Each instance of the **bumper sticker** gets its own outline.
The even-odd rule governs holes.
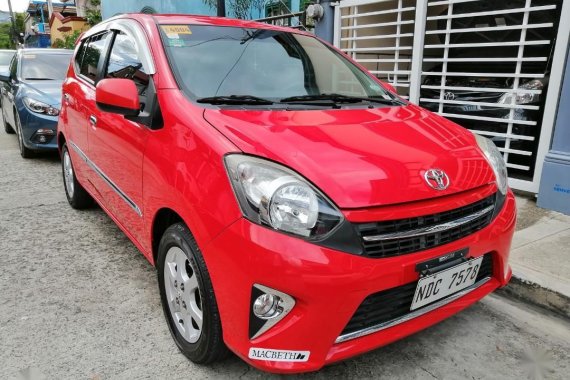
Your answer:
[[[302,351],[280,350],[268,349],[251,347],[253,348],[250,348],[248,358],[255,360],[264,360],[284,362],[307,362],[310,355],[310,351]]]

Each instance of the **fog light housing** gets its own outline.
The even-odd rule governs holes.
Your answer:
[[[41,128],[43,129],[38,129],[33,135],[31,138],[31,141],[38,144],[45,144],[49,142],[55,134],[55,131],[54,131],[50,129],[45,129]]]
[[[294,298],[280,291],[258,284],[254,284],[251,291],[250,310],[249,333],[250,340],[256,338],[271,328],[281,320],[291,311],[295,304]]]

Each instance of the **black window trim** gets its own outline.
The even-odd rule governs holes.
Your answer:
[[[84,46],[85,48],[82,52],[81,63],[77,67],[77,61],[74,57],[73,64],[74,70],[76,77],[86,84],[95,89],[97,83],[100,79],[100,75],[101,65],[104,60],[106,62],[109,51],[110,46],[110,42],[114,41],[115,35],[116,34],[114,30],[103,30],[102,32],[96,33],[85,38],[81,42],[81,44],[77,51],[76,56]],[[97,71],[96,78],[94,81],[81,73],[81,64],[83,61],[84,55],[88,44],[92,39],[109,33],[111,34],[110,38],[107,38],[103,47],[102,52],[97,65]],[[102,61],[102,56],[104,58]]]

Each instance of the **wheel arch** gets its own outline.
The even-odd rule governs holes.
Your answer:
[[[61,156],[61,153],[64,143],[66,143],[66,139],[63,133],[62,132],[58,132],[57,137],[57,141],[58,149]]]
[[[166,229],[176,223],[182,223],[188,227],[183,218],[177,212],[172,209],[167,207],[163,207],[156,212],[153,218],[151,232],[151,242],[152,258],[153,264],[156,264],[159,243]]]

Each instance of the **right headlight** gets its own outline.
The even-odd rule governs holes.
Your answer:
[[[495,174],[497,187],[501,194],[504,195],[506,194],[508,187],[508,177],[506,164],[500,152],[493,142],[487,138],[474,134],[479,147],[485,155]]]
[[[497,103],[504,104],[513,104],[513,96],[514,98],[514,104],[519,105],[534,103],[540,101],[540,93],[531,93],[524,91],[515,91],[517,92],[503,94]],[[523,84],[518,87],[519,90],[543,90],[544,85],[543,82],[537,79],[534,79]]]
[[[343,221],[342,213],[323,194],[310,183],[292,170],[271,161],[255,157],[239,154],[230,154],[225,157],[225,164],[237,199],[244,216],[253,222],[271,227],[276,230],[296,235],[309,240],[318,240],[328,234]]]
[[[33,99],[29,97],[23,97],[23,101],[27,108],[33,112],[37,113],[44,114],[51,116],[59,116],[59,109],[58,109],[40,101]]]

